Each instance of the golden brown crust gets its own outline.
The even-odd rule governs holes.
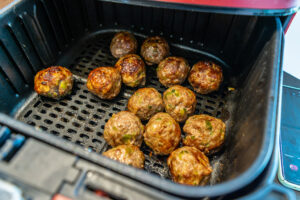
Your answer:
[[[171,153],[178,145],[180,141],[181,137],[181,130],[179,125],[169,114],[165,113],[157,113],[150,119],[146,126],[144,134],[144,140],[147,146],[148,146],[153,150],[155,154],[162,155],[167,155]]]
[[[140,146],[143,140],[144,125],[141,122],[139,118],[132,113],[127,111],[122,111],[114,115],[113,113],[113,115],[108,121],[105,125],[104,132],[103,137],[104,135],[104,138],[108,143],[109,144],[114,147],[123,144],[130,144],[138,146]]]
[[[159,63],[159,64],[157,68],[157,76],[159,79],[160,83],[167,87],[170,87],[174,85],[181,84],[185,81],[189,72],[190,68],[188,63],[184,58],[180,57],[168,57]]]
[[[87,80],[87,87],[90,92],[98,96],[99,98],[104,99],[111,99],[118,95],[120,91],[121,87],[121,76],[119,72],[116,68],[112,67],[98,67],[90,72],[90,73]]]
[[[218,90],[223,79],[223,77],[222,68],[218,65],[212,62],[202,61],[200,61],[193,66],[190,72],[188,79],[189,83],[191,84],[195,91],[201,94],[207,94],[214,91]]]
[[[144,155],[137,146],[131,145],[120,145],[118,146],[113,148],[103,153],[102,155],[114,160],[118,161],[125,164],[130,165],[134,167],[143,169],[144,167],[145,156]]]
[[[158,64],[160,62],[167,56],[169,55],[169,46],[166,40],[163,38],[159,36],[153,36],[155,37],[150,37],[146,39],[143,43],[141,47],[141,55],[145,60],[148,65]]]
[[[197,103],[195,94],[189,89],[185,87],[179,85],[175,85],[166,90],[163,95],[163,99],[165,107],[166,112],[170,114],[177,122],[183,122],[190,116],[194,113],[196,107],[196,103]]]
[[[154,88],[143,88],[139,89],[132,95],[128,101],[128,105],[127,106],[129,111],[133,113],[138,116],[141,120],[148,120],[155,114],[164,110],[164,106],[161,94]]]
[[[208,179],[212,171],[212,169],[210,165],[209,160],[202,152],[197,149],[193,147],[184,146],[175,150],[171,154],[168,158],[167,162],[173,181],[181,184],[194,185],[204,185]]]
[[[145,85],[146,77],[146,73],[145,64],[141,57],[135,54],[129,54],[120,58],[115,65],[116,68],[120,71],[122,78],[123,83],[131,87],[136,87],[140,85],[142,86]]]
[[[219,119],[210,116],[208,115],[203,114],[199,115],[195,115],[188,118],[182,130],[186,133],[186,137],[183,141],[184,145],[188,146],[192,146],[195,147],[201,151],[208,153],[212,150],[214,150],[218,148],[223,144],[225,136],[225,132],[226,128],[225,123]]]
[[[131,54],[136,53],[138,44],[134,36],[129,32],[123,31],[115,34],[114,37],[111,42],[110,46],[110,50],[112,54],[115,58],[119,58],[127,54]]]
[[[56,99],[58,99],[71,93],[71,92],[73,85],[73,77],[71,72],[67,69],[63,67],[59,66],[53,66],[46,69],[40,71],[35,75],[34,82],[34,90],[40,95]]]

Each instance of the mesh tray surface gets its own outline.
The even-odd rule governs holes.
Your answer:
[[[57,101],[42,97],[33,94],[30,102],[26,103],[17,115],[17,119],[44,131],[92,150],[96,152],[101,153],[109,148],[102,135],[104,129],[104,125],[113,114],[126,109],[127,101],[136,89],[130,88],[123,85],[120,93],[114,100],[102,100],[90,93],[88,91],[85,85],[85,81],[90,71],[99,66],[113,66],[116,60],[110,53],[109,48],[109,44],[115,32],[111,32],[98,35],[86,41],[81,49],[70,63],[69,67],[75,76],[76,80],[71,95],[59,101]],[[197,104],[195,114],[205,114],[224,119],[228,119],[229,114],[226,108],[226,101],[227,91],[221,88],[218,92],[207,95],[196,94],[197,98]],[[165,178],[169,178],[168,168],[166,162],[167,157],[151,155],[151,150],[143,143],[141,149],[145,155],[145,170],[153,173]],[[172,54],[182,56],[186,58],[191,66],[197,61],[203,59],[203,55],[192,52],[171,45],[171,50]],[[160,84],[156,76],[155,70],[156,66],[147,66],[147,78],[146,87],[153,87],[162,93],[167,89]],[[218,168],[213,172],[212,177],[219,177],[218,175],[222,170],[222,164],[219,155],[215,155],[210,158],[213,169]],[[136,36],[140,45],[144,38]],[[192,89],[190,85],[186,82],[182,85]],[[218,180],[214,179],[209,182],[212,184]]]

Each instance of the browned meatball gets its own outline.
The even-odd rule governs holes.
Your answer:
[[[122,111],[114,115],[113,113],[113,115],[108,121],[105,125],[104,132],[104,138],[110,145],[114,147],[123,144],[130,144],[138,146],[140,146],[142,142],[143,138],[144,127],[139,118],[132,113],[127,111]]]
[[[115,58],[119,58],[127,54],[129,54],[136,53],[137,47],[138,46],[137,42],[135,38],[131,33],[124,31],[123,31],[115,34],[114,37],[111,42],[110,46],[110,50],[112,54]]]
[[[141,47],[141,55],[145,60],[148,65],[151,65],[160,63],[165,57],[169,55],[169,46],[166,40],[163,38],[159,36],[155,36],[153,37],[147,38],[143,43]]]
[[[150,119],[153,115],[164,110],[164,106],[161,94],[154,88],[141,88],[136,91],[130,98],[128,102],[128,110],[133,113],[137,115],[141,120],[146,120]]]
[[[180,141],[181,137],[181,130],[179,125],[169,114],[165,113],[157,113],[150,119],[146,126],[144,136],[144,140],[147,146],[148,146],[153,150],[155,154],[160,155],[167,155],[171,153],[178,145]]]
[[[188,63],[184,58],[180,57],[167,57],[161,62],[159,64],[157,68],[157,76],[159,79],[160,83],[167,87],[170,87],[174,85],[181,84],[185,81],[189,72],[190,68]]]
[[[191,84],[195,91],[201,94],[207,94],[214,91],[218,90],[223,79],[223,77],[222,68],[218,65],[212,62],[200,61],[193,66],[190,72],[188,79],[189,83]]]
[[[213,150],[215,151],[220,148],[224,141],[226,127],[224,122],[219,119],[210,116],[208,115],[203,114],[199,115],[195,115],[188,118],[182,130],[186,133],[186,137],[183,141],[184,145],[191,146],[195,147],[201,151],[208,153]]]
[[[136,87],[140,85],[142,86],[145,85],[146,77],[146,71],[144,62],[141,58],[141,57],[135,54],[129,54],[120,58],[115,65],[116,68],[120,71],[122,78],[123,83],[131,87]]]
[[[67,69],[63,67],[59,66],[53,66],[46,69],[40,71],[35,75],[34,82],[34,90],[40,95],[48,97],[55,99],[58,99],[67,95],[70,94],[73,86],[73,76],[71,72]]]
[[[212,169],[210,165],[209,160],[202,152],[197,149],[193,147],[184,146],[175,150],[171,154],[168,158],[167,162],[173,181],[181,184],[194,185],[202,185],[206,184],[209,179]]]
[[[91,71],[88,77],[87,82],[87,87],[90,92],[98,96],[99,98],[104,99],[111,99],[118,95],[120,91],[121,87],[121,76],[119,72],[116,68],[112,67],[100,67]]]
[[[166,90],[163,95],[163,99],[165,107],[166,112],[170,114],[177,122],[184,122],[188,117],[194,113],[197,101],[196,102],[196,97],[194,93],[189,89],[185,87],[179,85],[175,85]]]
[[[118,146],[113,148],[103,153],[102,155],[114,160],[118,161],[125,164],[130,165],[137,168],[144,168],[144,163],[145,159],[144,155],[137,146],[133,145],[120,145]]]

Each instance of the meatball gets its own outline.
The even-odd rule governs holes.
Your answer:
[[[104,138],[110,145],[114,147],[123,144],[130,144],[138,146],[140,146],[142,142],[143,138],[144,127],[139,118],[132,113],[127,111],[122,111],[120,112],[112,115],[112,116],[105,125],[104,130]]]
[[[153,150],[155,154],[160,155],[167,155],[171,153],[178,145],[180,141],[181,137],[181,130],[179,125],[169,114],[165,113],[157,113],[150,119],[146,126],[144,136],[144,140],[147,146],[148,146]]]
[[[189,89],[185,87],[179,85],[175,85],[166,90],[163,95],[163,99],[165,107],[166,112],[170,114],[177,122],[184,122],[188,117],[194,113],[197,101],[196,102],[196,97],[194,93]]]
[[[130,165],[137,168],[144,168],[144,164],[145,158],[143,153],[137,146],[133,145],[120,145],[118,146],[113,148],[103,153],[102,155],[114,160],[118,161],[125,164]]]
[[[212,170],[209,161],[209,159],[205,156],[206,155],[194,147],[185,146],[180,148],[179,148],[172,152],[170,156],[168,157],[167,162],[173,181],[181,184],[194,185],[202,185],[206,184],[210,177]]]
[[[188,63],[184,58],[178,57],[167,57],[169,58],[165,58],[162,62],[160,62],[157,68],[157,77],[158,77],[161,84],[167,87],[170,87],[174,85],[181,84],[185,81],[189,72],[190,68]]]
[[[140,85],[145,85],[146,77],[146,71],[144,62],[141,58],[140,56],[133,54],[129,54],[120,58],[115,65],[116,68],[120,71],[122,78],[123,83],[128,86],[132,87],[136,87]]]
[[[115,34],[111,42],[110,46],[110,50],[112,54],[115,58],[119,58],[127,54],[136,53],[138,45],[136,40],[135,37],[129,32],[123,31]]]
[[[141,120],[148,120],[155,114],[164,110],[163,100],[161,95],[156,89],[152,88],[142,88],[140,89],[139,89],[132,95],[128,101],[128,110],[133,113],[137,115]]]
[[[121,87],[121,76],[119,72],[116,68],[112,67],[100,67],[91,71],[88,77],[87,82],[87,87],[90,92],[98,96],[99,98],[104,99],[111,99],[118,95],[120,91]]]
[[[169,46],[166,40],[163,38],[159,36],[155,36],[153,37],[147,38],[143,43],[141,47],[141,55],[145,60],[148,65],[151,65],[160,63],[165,57],[169,55]]]
[[[223,77],[222,68],[218,65],[212,62],[200,61],[193,66],[190,72],[188,79],[189,83],[191,84],[195,91],[201,94],[207,94],[214,91],[218,90],[223,79]]]
[[[225,128],[225,123],[219,119],[210,116],[208,115],[202,114],[200,115],[195,115],[188,118],[183,128],[183,130],[186,134],[186,136],[183,141],[184,145],[188,146],[192,146],[206,153],[210,153],[210,151],[214,150],[213,152],[217,151],[220,148],[224,141],[226,126]]]
[[[40,95],[48,97],[55,99],[58,99],[67,95],[71,93],[73,85],[73,76],[71,72],[67,69],[63,67],[59,66],[53,66],[46,69],[40,71],[35,75],[34,82],[34,90]]]

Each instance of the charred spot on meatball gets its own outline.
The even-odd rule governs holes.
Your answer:
[[[196,186],[199,185],[204,185],[209,181],[210,175],[212,171],[212,167],[210,166],[209,159],[202,152],[197,149],[193,147],[184,146],[184,147],[179,148],[172,152],[168,158],[167,162],[173,181],[181,184],[192,185]]]
[[[123,31],[115,34],[111,42],[110,46],[110,50],[112,54],[115,58],[119,58],[125,55],[129,54],[136,53],[137,49],[137,41],[134,36],[129,32]]]
[[[103,133],[104,138],[108,143],[110,145],[114,147],[123,144],[129,144],[133,145],[140,146],[143,140],[144,125],[141,122],[139,118],[132,113],[127,111],[122,111],[118,113],[113,115],[108,121],[105,125],[104,130],[104,135]]]
[[[220,86],[223,79],[223,77],[222,68],[218,65],[212,62],[202,61],[201,61],[192,66],[188,79],[189,82],[197,93],[203,94],[207,94],[218,90]]]
[[[154,88],[142,88],[140,89],[139,89],[132,95],[128,101],[128,105],[127,106],[129,111],[135,114],[142,120],[148,120],[155,114],[164,110],[164,106],[161,94]]]
[[[150,119],[146,126],[144,136],[144,140],[147,146],[148,146],[153,150],[155,154],[160,155],[167,155],[171,153],[178,145],[180,141],[181,137],[181,130],[179,125],[169,114],[165,113],[157,113]]]
[[[163,38],[159,36],[153,36],[155,37],[150,37],[146,39],[143,43],[141,47],[141,55],[145,60],[148,65],[151,65],[160,63],[165,57],[169,55],[169,46],[166,40]]]
[[[226,127],[224,122],[219,119],[213,117],[208,115],[202,114],[200,115],[195,115],[188,118],[183,128],[184,133],[185,132],[186,136],[183,141],[184,145],[188,146],[192,146],[195,147],[201,151],[205,152],[206,154],[210,153],[214,153],[218,151],[224,142],[225,134]]]
[[[59,66],[53,66],[46,69],[40,71],[35,75],[34,82],[34,89],[39,95],[55,99],[59,99],[71,93],[73,85],[73,76],[71,72],[67,69],[63,67]]]
[[[123,83],[128,86],[133,87],[141,86],[145,85],[146,77],[146,73],[145,64],[141,57],[135,54],[129,54],[120,58],[115,65],[116,68],[120,71],[122,78]]]
[[[121,77],[120,73],[116,68],[112,67],[100,67],[91,71],[88,77],[86,86],[90,92],[98,96],[99,98],[104,99],[111,99],[115,97],[119,94],[121,87]]]
[[[160,83],[166,87],[170,87],[175,85],[182,84],[186,79],[190,69],[188,62],[183,58],[181,57],[168,57],[166,58],[160,62],[157,68],[157,76],[159,79]]]
[[[194,113],[196,107],[196,103],[197,103],[195,94],[189,89],[185,87],[179,85],[175,85],[166,90],[163,95],[163,99],[165,107],[166,112],[170,114],[177,122],[183,122],[190,116]]]
[[[113,148],[103,153],[102,155],[109,158],[125,164],[130,165],[137,168],[143,169],[144,167],[144,165],[145,157],[143,153],[137,146],[133,145],[120,145],[118,146]]]

